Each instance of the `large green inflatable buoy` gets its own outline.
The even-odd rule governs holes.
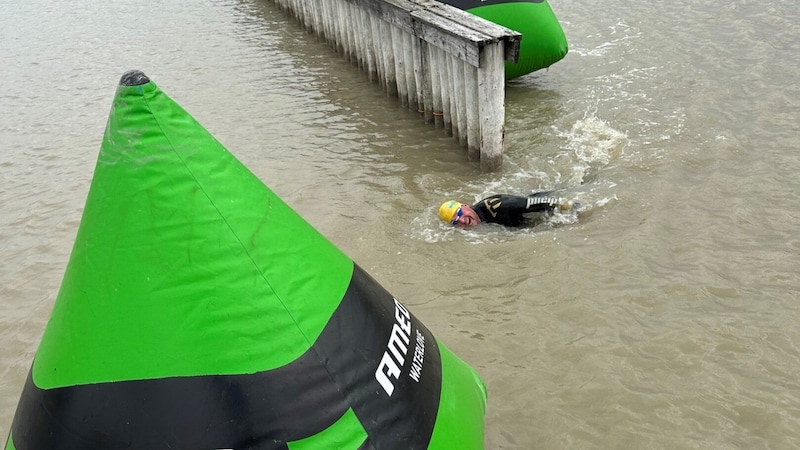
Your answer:
[[[559,22],[547,0],[438,0],[484,19],[518,32],[522,35],[519,52],[519,59],[517,63],[505,62],[505,74],[507,79],[515,78],[548,67],[564,58],[568,52],[568,43],[564,32]]]
[[[213,449],[482,449],[486,394],[484,385],[474,370],[444,347],[408,309],[290,208],[189,115],[142,73],[134,70],[123,75],[115,97],[82,218],[60,290],[20,399],[6,446],[6,450]]]

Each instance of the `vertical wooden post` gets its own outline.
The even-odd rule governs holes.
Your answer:
[[[422,77],[423,95],[423,112],[425,124],[435,124],[434,113],[434,102],[433,77],[431,74],[430,54],[430,46],[425,42],[420,40],[420,60]]]
[[[498,168],[502,163],[504,139],[504,118],[505,114],[504,101],[504,83],[499,82],[494,74],[504,70],[503,60],[496,57],[503,52],[503,41],[484,47],[481,57],[481,66],[478,70],[478,86],[479,104],[481,105],[480,116],[481,149],[480,158],[481,169],[490,170]]]
[[[405,71],[407,90],[407,105],[409,109],[413,111],[417,108],[416,93],[415,68],[415,64],[413,52],[413,37],[408,33],[402,33],[403,60],[405,61]]]
[[[468,158],[472,161],[478,161],[480,157],[481,134],[480,131],[478,77],[478,68],[470,65],[465,65],[464,69],[465,75],[465,94],[464,99],[466,103],[467,129],[467,148]]]
[[[460,145],[465,148],[467,147],[467,128],[466,105],[466,89],[464,77],[464,64],[460,59],[451,58],[453,68],[452,73],[454,87],[455,111],[455,115],[457,119],[457,125],[453,128],[456,129],[457,139]]]

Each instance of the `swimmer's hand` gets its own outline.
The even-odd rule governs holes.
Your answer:
[[[580,203],[573,200],[568,200],[560,199],[558,204],[558,208],[563,212],[576,211],[580,207]]]

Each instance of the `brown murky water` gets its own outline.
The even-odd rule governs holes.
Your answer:
[[[485,446],[492,449],[631,448],[800,448],[800,241],[798,237],[800,150],[800,13],[789,0],[761,2],[680,0],[666,4],[561,0],[550,2],[570,39],[570,55],[549,70],[516,80],[507,89],[507,158],[501,171],[482,174],[452,140],[409,113],[264,0],[179,1],[157,7],[119,1],[69,3],[30,1],[5,4],[0,12],[0,143],[0,239],[0,440],[7,436],[22,386],[57,292],[76,232],[117,81],[126,69],[141,69],[195,117],[280,196],[410,308],[440,340],[479,371],[489,388]],[[584,205],[578,217],[559,216],[532,229],[511,231],[488,227],[471,231],[451,230],[436,222],[435,207],[451,196],[468,202],[493,192],[526,192],[539,188],[563,190]]]

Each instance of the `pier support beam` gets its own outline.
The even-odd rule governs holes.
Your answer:
[[[410,109],[418,111],[427,123],[443,129],[465,148],[470,160],[478,160],[482,169],[493,170],[502,166],[505,129],[505,76],[504,61],[518,62],[521,34],[450,6],[433,0],[273,0],[280,8],[289,12],[304,26],[328,41],[332,49],[367,72],[372,80],[378,82],[388,95],[395,96]]]

